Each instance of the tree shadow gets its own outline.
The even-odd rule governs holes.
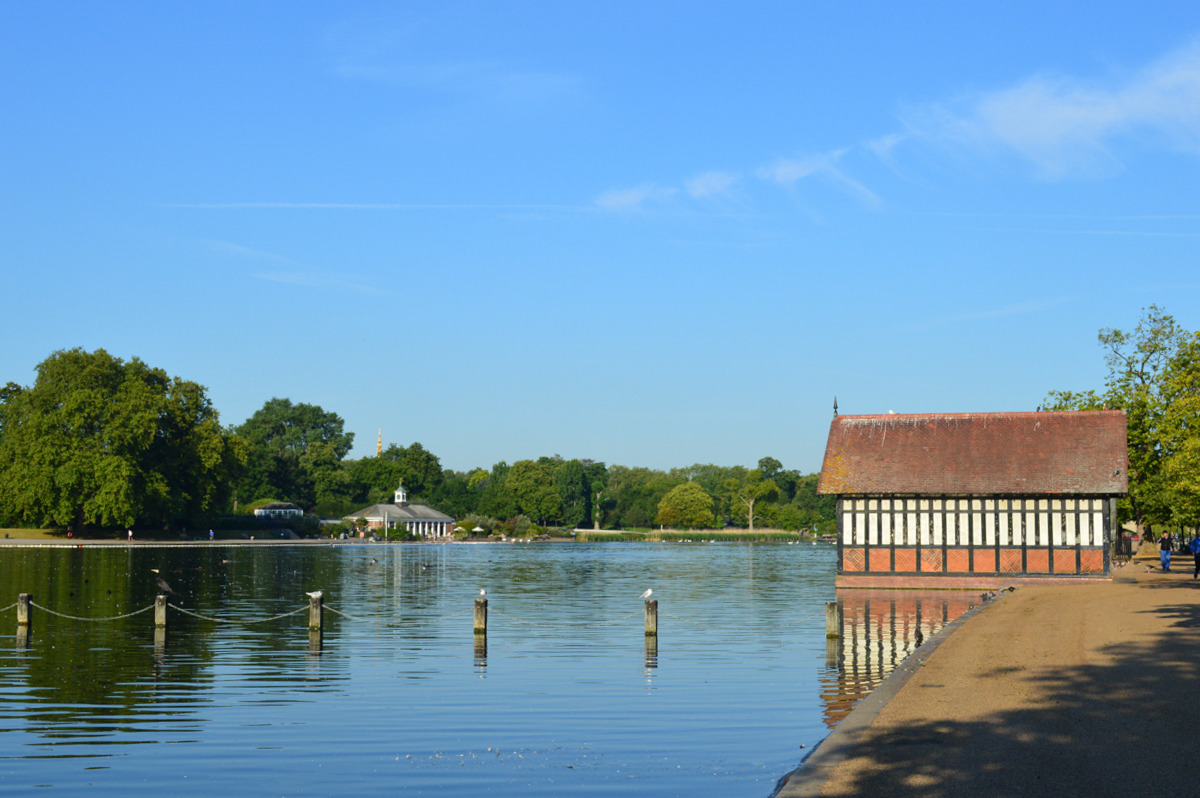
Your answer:
[[[1024,678],[1037,702],[1018,710],[998,713],[980,721],[941,721],[915,724],[897,731],[866,732],[853,754],[868,766],[858,768],[847,790],[823,792],[827,795],[997,796],[1036,795],[1074,796],[1190,794],[1195,791],[1195,724],[1200,716],[1200,636],[1189,631],[1200,627],[1200,605],[1178,604],[1152,610],[1180,631],[1158,635],[1152,642],[1125,642],[1105,648],[1106,662],[1062,670],[1028,669]],[[906,688],[928,692],[930,701],[937,701],[938,685],[922,685],[918,675]],[[997,668],[989,677],[1010,673],[1012,668]]]

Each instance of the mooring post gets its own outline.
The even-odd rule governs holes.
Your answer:
[[[323,591],[316,591],[307,594],[309,597],[309,629],[320,631],[323,627]]]
[[[487,616],[488,600],[485,598],[477,598],[474,603],[474,633],[477,635],[487,635]]]
[[[27,627],[31,625],[31,594],[21,592],[18,596],[17,609],[17,625]]]
[[[167,628],[167,605],[168,603],[167,596],[163,594],[158,594],[155,599],[154,620],[155,628]]]
[[[834,601],[826,603],[826,634],[827,638],[837,638],[841,636],[841,614],[839,602]]]
[[[657,637],[657,631],[658,601],[654,599],[645,599],[645,636],[650,637]]]
[[[644,664],[646,669],[653,669],[658,667],[658,651],[657,636],[648,636],[645,637],[645,660]]]

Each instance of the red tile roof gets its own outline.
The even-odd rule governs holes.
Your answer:
[[[1100,411],[839,416],[832,421],[818,489],[821,494],[987,494],[1012,495],[1059,494],[1123,495],[1128,492],[1126,421],[1124,410]]]

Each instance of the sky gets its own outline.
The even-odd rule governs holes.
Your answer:
[[[420,443],[457,471],[551,454],[658,468],[704,463],[753,465],[765,455],[806,473],[819,469],[836,395],[841,414],[1021,411],[1036,409],[1050,390],[1101,388],[1106,374],[1098,330],[1134,328],[1145,307],[1156,303],[1191,331],[1200,321],[1200,4],[1004,3],[1000,4],[579,2],[99,3],[11,2],[0,8],[0,382],[34,383],[36,365],[57,349],[101,349],[203,384],[225,424],[239,424],[275,396],[336,411],[357,438],[353,457],[373,454],[375,442]]]

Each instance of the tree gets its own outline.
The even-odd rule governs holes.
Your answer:
[[[574,459],[564,462],[553,472],[559,493],[561,509],[561,520],[566,527],[576,528],[583,524],[586,518],[589,504],[589,490],[585,468],[579,460]]]
[[[304,403],[294,404],[287,398],[273,398],[235,430],[238,434],[251,444],[250,463],[237,489],[239,500],[250,501],[270,494],[311,508],[318,500],[317,482],[319,475],[310,469],[316,461],[311,456],[307,462],[302,459],[310,448],[320,444],[333,461],[340,464],[352,447],[354,434],[345,432],[343,419],[335,413],[324,411],[321,407]]]
[[[713,498],[697,483],[687,482],[673,488],[659,502],[656,522],[663,525],[693,528],[704,528],[713,526],[715,519],[712,512]]]
[[[1183,451],[1184,444],[1195,431],[1190,421],[1194,418],[1200,383],[1196,378],[1198,348],[1195,336],[1189,334],[1156,305],[1148,307],[1132,334],[1109,328],[1100,330],[1097,340],[1107,351],[1105,358],[1108,369],[1104,393],[1051,391],[1045,403],[1048,410],[1089,410],[1107,407],[1125,410],[1127,416],[1129,497],[1120,503],[1122,516],[1134,520],[1143,539],[1153,539],[1153,525],[1172,522],[1170,477],[1180,482],[1185,460],[1178,460],[1172,470],[1164,472],[1164,465]]]
[[[778,488],[774,481],[763,478],[762,472],[758,470],[744,471],[740,478],[732,478],[726,481],[725,488],[733,499],[742,505],[747,512],[749,532],[754,530],[754,518],[755,504],[760,500],[765,500],[778,494]]]
[[[0,443],[0,503],[23,522],[71,528],[77,534],[89,527],[160,526],[198,521],[225,506],[231,484],[246,460],[246,444],[222,428],[204,387],[149,367],[136,356],[127,363],[101,349],[90,353],[79,348],[55,352],[39,365],[34,386],[17,390],[6,388],[0,417],[3,439]]]
[[[590,462],[586,464],[585,473],[588,488],[589,514],[593,522],[595,531],[600,529],[603,516],[603,508],[602,498],[607,486],[608,472],[604,462]]]
[[[513,498],[520,513],[536,519],[540,525],[545,525],[548,520],[559,518],[561,501],[553,473],[547,465],[531,460],[516,461],[507,473],[506,488]]]

